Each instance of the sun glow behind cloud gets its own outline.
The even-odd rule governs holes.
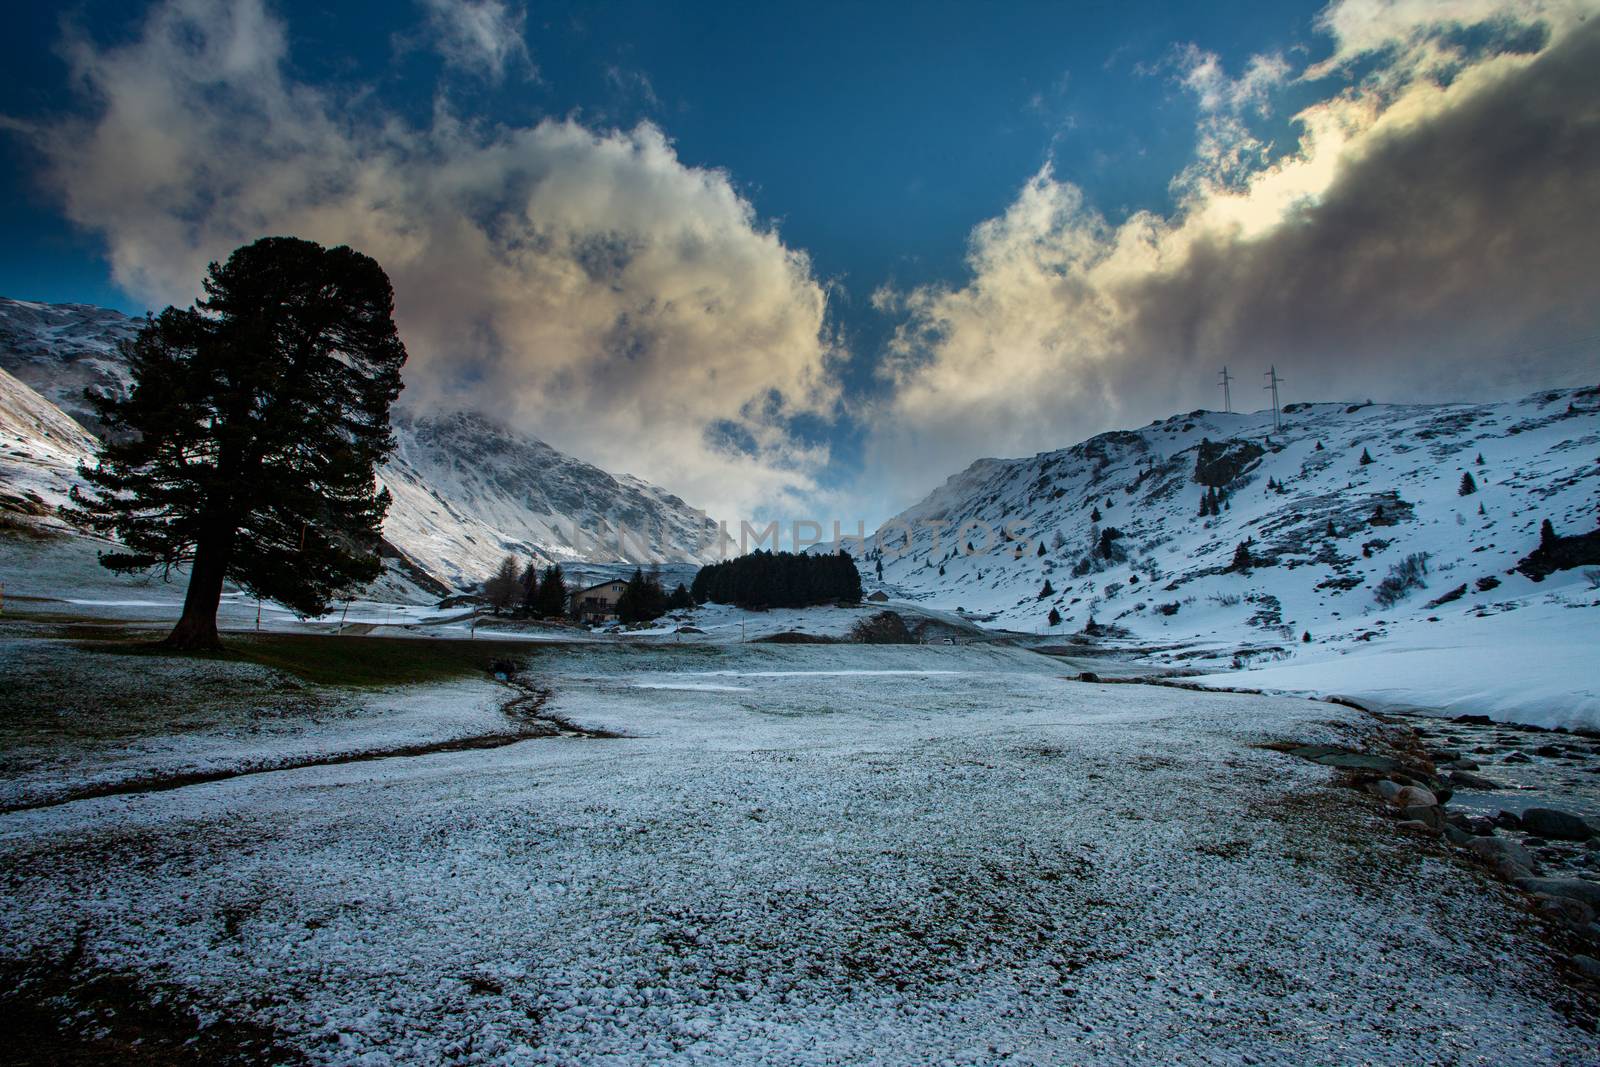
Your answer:
[[[424,0],[408,49],[425,40],[444,62],[430,117],[406,120],[365,89],[310,85],[291,74],[293,30],[258,0],[168,0],[152,8],[135,40],[114,47],[71,36],[63,49],[84,106],[74,115],[11,127],[33,140],[69,219],[105,239],[117,284],[154,304],[192,300],[206,262],[266,232],[351,244],[379,258],[395,279],[400,325],[411,351],[408,402],[476,408],[506,418],[586,460],[648,478],[730,519],[760,511],[878,519],[976,457],[1060,447],[1092,433],[1216,400],[1209,385],[1223,361],[1240,373],[1276,362],[1297,397],[1457,398],[1552,384],[1575,373],[1571,355],[1516,363],[1503,355],[1600,330],[1593,218],[1600,217],[1599,23],[1596,0],[1339,0],[1316,20],[1332,54],[1313,64],[1297,49],[1265,52],[1230,67],[1201,43],[1178,42],[1152,73],[1194,101],[1194,156],[1171,179],[1172,210],[1111,219],[1052,161],[1024,180],[1007,210],[972,227],[965,278],[871,295],[894,329],[887,351],[847,353],[829,304],[839,287],[760,218],[726,172],[684,165],[663,127],[599,128],[573,118],[497,126],[457,112],[450,84],[508,87],[538,77],[524,6],[499,0]],[[842,428],[865,442],[860,480],[840,486],[829,447],[794,432],[798,423]],[[878,388],[850,393],[839,372],[848,357],[878,366]]]
[[[288,77],[288,30],[256,1],[176,0],[154,9],[137,41],[112,49],[73,39],[66,49],[73,75],[93,103],[90,116],[32,129],[71,220],[107,239],[115,280],[156,305],[194,299],[206,263],[263,234],[290,233],[328,244],[347,243],[378,258],[396,283],[398,321],[410,352],[408,402],[471,406],[509,419],[585,459],[658,482],[716,514],[738,515],[807,492],[827,450],[795,444],[783,424],[797,414],[831,410],[826,294],[804,254],[785,246],[721,172],[684,166],[659,127],[596,130],[568,120],[515,128],[481,125],[456,116],[442,92],[430,122],[420,126]],[[520,52],[487,39],[520,26],[501,4],[474,4],[464,35],[443,38],[446,58],[499,74]]]
[[[1256,56],[1231,80],[1216,57],[1193,47],[1178,50],[1175,82],[1196,96],[1200,112],[1195,161],[1173,182],[1179,208],[1169,216],[1143,211],[1113,226],[1047,164],[1026,183],[1006,213],[973,229],[966,283],[878,293],[878,305],[903,316],[882,369],[891,389],[873,419],[876,478],[911,477],[921,469],[955,469],[977,456],[1051,449],[1095,432],[1207,401],[1216,366],[1289,368],[1301,397],[1330,400],[1354,389],[1388,398],[1459,398],[1463,391],[1532,388],[1575,373],[1570,359],[1519,364],[1503,357],[1532,338],[1573,336],[1597,328],[1593,218],[1600,205],[1593,167],[1600,159],[1595,70],[1600,70],[1600,35],[1575,4],[1377,4],[1360,1],[1330,6],[1319,20],[1336,44],[1331,58],[1295,74],[1280,55]],[[1299,143],[1273,158],[1251,132],[1248,117],[1267,113],[1278,90],[1294,81],[1321,94],[1293,117]],[[1542,25],[1545,44],[1536,50],[1467,48],[1461,31],[1487,19],[1499,31]]]

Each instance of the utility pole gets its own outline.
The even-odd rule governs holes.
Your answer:
[[[1274,419],[1274,432],[1281,432],[1281,412],[1279,398],[1279,386],[1284,380],[1276,374],[1275,365],[1273,365],[1265,375],[1269,380],[1269,384],[1263,388],[1271,391]]]
[[[1231,413],[1231,391],[1230,384],[1233,378],[1229,373],[1225,364],[1220,373],[1219,382],[1224,393],[1225,413]]]

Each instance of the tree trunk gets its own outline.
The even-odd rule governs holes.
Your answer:
[[[222,646],[217,628],[217,615],[230,548],[230,539],[220,537],[202,540],[198,545],[181,617],[173,630],[163,643],[165,647],[180,650],[220,650]]]

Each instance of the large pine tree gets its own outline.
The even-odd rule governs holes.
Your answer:
[[[127,399],[97,398],[95,407],[109,430],[96,466],[82,470],[90,489],[74,495],[82,519],[127,548],[101,557],[103,565],[118,571],[190,569],[183,614],[165,643],[177,649],[220,648],[215,617],[225,579],[255,596],[277,600],[303,615],[322,614],[334,597],[372,580],[380,573],[379,532],[390,496],[375,483],[375,467],[393,447],[388,418],[406,355],[393,321],[393,294],[387,275],[375,261],[346,247],[327,249],[309,241],[273,236],[236,250],[223,265],[211,264],[204,285],[206,296],[191,309],[167,308],[124,347],[134,381]]]

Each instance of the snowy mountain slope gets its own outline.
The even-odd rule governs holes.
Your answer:
[[[16,511],[48,518],[55,509],[66,503],[70,487],[77,482],[77,464],[94,457],[94,438],[54,404],[0,368],[0,510]]]
[[[81,304],[57,305],[0,298],[0,366],[50,400],[83,426],[98,433],[99,425],[83,394],[86,388],[121,396],[129,385],[129,373],[117,350],[118,343],[135,335],[144,321],[111,309]]]
[[[396,565],[426,586],[416,568],[451,586],[470,586],[489,574],[507,552],[544,561],[639,562],[709,558],[715,526],[666,490],[629,475],[614,476],[531,437],[472,413],[425,415],[396,411],[397,451],[379,475],[395,499],[384,528]],[[5,368],[88,427],[96,425],[83,395],[85,387],[120,394],[128,387],[128,373],[116,345],[139,328],[142,320],[88,305],[50,305],[0,298],[0,368]],[[26,478],[50,480],[55,475],[29,473]],[[4,481],[19,484],[20,472]]]
[[[418,416],[402,412],[395,417],[396,453],[380,474],[395,500],[385,527],[386,535],[439,577],[461,585],[489,574],[507,552],[548,561],[640,562],[704,558],[713,550],[715,526],[677,497],[630,475],[616,477],[529,436],[518,434],[479,414],[460,412],[442,416]]]
[[[1546,391],[1515,402],[1484,405],[1289,405],[1281,431],[1274,431],[1271,413],[1193,412],[1023,460],[980,460],[881,528],[882,586],[891,596],[964,611],[990,625],[1067,638],[1094,623],[1124,628],[1109,639],[1178,665],[1240,666],[1380,647],[1393,640],[1417,647],[1437,620],[1495,618],[1508,635],[1540,615],[1556,641],[1600,640],[1600,599],[1580,570],[1559,572],[1540,584],[1508,571],[1537,545],[1542,519],[1566,535],[1594,529],[1600,500],[1600,389]],[[1374,595],[1393,568],[1417,553],[1427,553],[1425,582],[1385,607]],[[1202,517],[1203,477],[1223,494],[1216,514]],[[1252,567],[1232,569],[1238,544],[1247,541]],[[1552,601],[1573,610],[1512,613]],[[974,521],[994,530],[995,545],[985,553],[982,530]],[[1465,473],[1478,489],[1461,496]],[[1007,521],[1022,540],[1003,540]],[[1593,701],[1600,721],[1600,691],[1582,698]],[[1052,607],[1063,616],[1058,626],[1047,621]],[[875,562],[862,569],[874,588]]]

